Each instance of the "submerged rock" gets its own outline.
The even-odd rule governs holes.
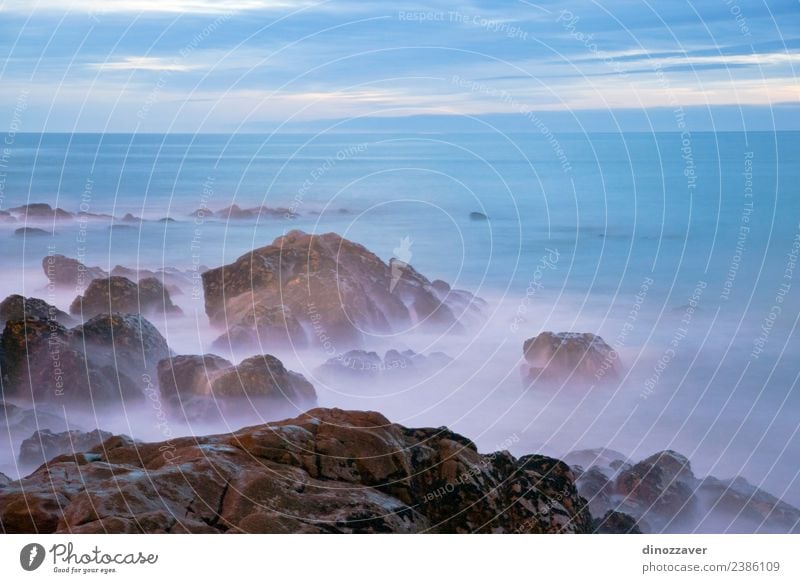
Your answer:
[[[63,220],[75,218],[73,214],[58,207],[54,208],[49,204],[45,203],[32,203],[11,208],[10,207],[9,212],[17,216],[18,220],[27,221],[41,221]]]
[[[410,265],[394,260],[389,265],[362,246],[347,240],[334,233],[311,235],[296,230],[286,235],[275,239],[271,245],[251,251],[229,265],[207,271],[202,275],[207,313],[212,323],[229,326],[242,325],[255,305],[270,308],[280,306],[290,311],[293,318],[305,327],[313,345],[333,345],[337,351],[360,346],[365,334],[383,334],[413,329],[463,332],[464,325],[482,319],[482,302],[467,292],[452,291],[443,294]]]
[[[529,383],[542,382],[561,383],[567,381],[574,381],[584,383],[595,383],[618,378],[620,367],[619,358],[616,352],[598,336],[592,333],[552,332],[542,332],[537,336],[524,341],[523,352],[526,362],[522,367],[523,379]]]
[[[446,429],[412,429],[393,424],[378,413],[316,408],[294,419],[242,429],[233,434],[173,439],[166,443],[134,444],[124,438],[112,438],[89,454],[59,456],[29,476],[0,489],[0,528],[9,533],[175,532],[324,533],[429,532],[454,533],[529,532],[536,533],[591,532],[591,518],[582,510],[569,467],[555,459],[532,455],[518,460],[506,452],[481,456],[471,441]]]
[[[316,370],[322,376],[341,377],[345,379],[370,379],[379,378],[388,379],[404,376],[422,376],[434,373],[451,363],[452,359],[442,352],[434,352],[426,356],[410,350],[401,351],[393,350],[387,351],[382,359],[376,352],[369,352],[362,350],[352,350],[328,360]]]
[[[54,233],[40,228],[30,227],[22,227],[14,230],[14,235],[18,237],[43,237],[48,236]]]

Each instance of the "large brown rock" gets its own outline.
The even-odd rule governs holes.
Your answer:
[[[299,321],[293,316],[290,309],[283,307],[269,307],[262,305],[254,305],[244,308],[239,312],[237,321],[228,327],[227,331],[213,342],[212,346],[215,350],[236,352],[255,348],[267,349],[291,346],[295,348],[304,348],[309,344],[306,333]]]
[[[58,287],[69,288],[80,290],[84,289],[95,279],[105,278],[108,274],[99,267],[88,267],[81,262],[75,259],[69,258],[59,254],[46,255],[42,260],[42,267],[46,276],[52,284]]]
[[[160,281],[153,277],[145,278],[136,283],[124,277],[118,276],[113,276],[106,278],[93,280],[89,285],[84,294],[75,298],[70,307],[70,313],[88,318],[99,314],[112,312],[154,314],[176,314],[181,313],[180,309],[172,303],[169,293]]]
[[[522,367],[523,378],[529,383],[541,382],[560,383],[567,381],[582,383],[597,383],[618,378],[620,367],[618,355],[602,338],[592,333],[552,332],[543,332],[538,335],[525,341],[523,347],[523,354],[526,362]]]
[[[481,317],[482,302],[467,292],[450,290],[444,292],[407,264],[393,261],[391,266],[364,247],[334,233],[312,235],[299,231],[293,231],[275,240],[271,245],[251,251],[228,265],[203,273],[206,312],[213,323],[230,327],[243,323],[255,306],[282,307],[290,310],[292,317],[305,326],[313,344],[330,343],[337,352],[360,345],[365,334],[383,334],[413,329],[463,331],[463,324]]]
[[[519,460],[504,452],[481,456],[471,441],[445,429],[410,429],[391,423],[378,413],[316,408],[294,419],[246,428],[229,435],[182,438],[163,443],[135,444],[124,438],[112,438],[90,453],[58,457],[26,478],[0,489],[0,526],[6,533],[175,532],[328,533],[369,532],[529,532],[536,533],[589,532],[593,525],[576,492],[571,471],[563,462],[540,456],[528,456]]]

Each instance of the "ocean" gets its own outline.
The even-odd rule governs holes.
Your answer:
[[[73,297],[49,297],[40,261],[49,253],[60,253],[109,270],[118,264],[138,268],[220,266],[294,228],[316,233],[332,231],[366,246],[386,261],[399,253],[421,273],[475,293],[489,302],[487,325],[465,337],[394,338],[394,347],[447,352],[459,364],[447,373],[406,386],[377,387],[368,393],[328,387],[314,379],[314,369],[324,358],[295,353],[279,354],[289,367],[308,375],[319,391],[321,405],[378,410],[402,425],[448,426],[472,438],[483,452],[506,447],[516,454],[540,452],[558,455],[584,447],[611,447],[637,459],[666,448],[688,455],[697,475],[741,476],[794,504],[800,504],[798,412],[800,408],[797,325],[800,314],[800,176],[798,132],[741,133],[487,134],[247,134],[233,135],[15,134],[0,146],[0,210],[42,201],[69,211],[144,217],[140,228],[114,229],[103,218],[35,225],[49,234],[21,237],[13,234],[20,224],[1,223],[0,296],[16,293],[43,298],[66,310]],[[522,390],[518,369],[524,340],[546,330],[598,333],[617,350],[626,374],[614,385],[540,393]],[[218,331],[209,330],[200,295],[175,296],[186,317],[153,320],[178,354],[207,352]],[[224,220],[189,216],[197,208],[221,209],[230,205],[284,207],[288,212],[257,220]],[[150,421],[113,427],[119,420],[98,419],[96,425],[145,438],[154,436]],[[389,347],[376,339],[375,350]]]

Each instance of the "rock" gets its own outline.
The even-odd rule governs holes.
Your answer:
[[[180,309],[172,303],[169,293],[157,278],[151,277],[140,280],[138,284],[124,277],[118,276],[112,276],[102,279],[93,279],[83,296],[79,296],[71,303],[70,312],[75,315],[81,315],[85,317],[91,317],[98,314],[111,312],[157,314],[161,313],[174,314],[181,313]]]
[[[617,511],[609,510],[602,518],[596,519],[593,524],[593,532],[599,534],[643,534],[634,518],[626,514]]]
[[[171,295],[182,294],[182,287],[191,287],[193,284],[193,271],[182,271],[178,269],[170,267],[159,268],[155,270],[143,269],[134,269],[118,265],[112,269],[110,275],[124,277],[141,285],[143,279],[154,278],[164,285]],[[197,271],[201,273],[204,269],[201,265]],[[200,276],[194,276],[195,279]]]
[[[417,326],[423,330],[463,331],[463,325],[482,319],[482,302],[467,292],[450,293],[442,297],[425,278],[408,265],[394,261],[389,265],[362,246],[347,240],[334,233],[311,235],[296,230],[274,240],[271,245],[247,253],[229,265],[206,271],[203,275],[206,311],[212,323],[223,325],[228,323],[239,324],[255,306],[287,308],[299,323],[308,329],[313,344],[330,344],[341,350],[357,347],[362,343],[364,334],[383,334],[402,331]]]
[[[276,348],[290,346],[296,349],[308,346],[308,341],[305,331],[299,321],[293,315],[289,308],[281,307],[266,307],[262,305],[257,305],[246,308],[238,313],[238,321],[229,325],[227,332],[216,339],[212,344],[213,349],[221,351],[237,351],[256,348],[262,349]]]
[[[10,213],[8,211],[0,210],[0,223],[12,223],[17,222],[17,219]]]
[[[484,221],[488,220],[489,217],[485,214],[480,212],[471,212],[469,216],[470,219],[474,221]]]
[[[432,374],[448,365],[453,360],[442,352],[434,352],[427,356],[409,350],[403,351],[391,350],[387,351],[383,359],[375,352],[369,352],[362,350],[352,350],[328,360],[316,370],[320,376],[347,379],[370,379],[381,378],[385,380],[409,376],[416,377]]]
[[[54,321],[45,321],[32,319],[7,321],[0,341],[0,369],[3,375],[3,392],[5,397],[45,403],[57,402],[66,406],[85,407],[90,401],[98,406],[123,401],[141,401],[158,362],[171,354],[166,342],[159,332],[149,322],[139,315],[99,315],[80,326],[69,330]]]
[[[170,217],[165,217],[160,219],[156,222],[163,223],[173,223],[177,222],[176,220]]]
[[[622,454],[612,461],[614,450],[600,449],[573,452],[564,459],[581,460],[586,463],[598,462],[584,471],[578,464],[572,466],[577,475],[577,487],[593,517],[611,518],[606,525],[597,524],[600,533],[622,528],[628,520],[608,513],[621,513],[633,520],[642,532],[707,532],[711,533],[732,532],[752,533],[759,532],[785,533],[800,532],[800,510],[751,485],[741,478],[723,481],[713,477],[698,479],[693,473],[688,458],[674,451],[663,451],[631,465]]]
[[[86,343],[93,361],[116,366],[119,371],[129,373],[133,379],[146,374],[155,378],[157,363],[172,355],[166,340],[150,322],[139,314],[123,314],[115,313],[98,315],[82,325],[73,329],[74,336],[81,344]]]
[[[66,287],[83,290],[89,285],[92,280],[104,278],[108,275],[105,271],[98,267],[88,267],[79,261],[59,254],[45,256],[42,261],[42,268],[49,281],[57,287]]]
[[[18,237],[42,237],[49,236],[54,234],[54,232],[45,230],[40,228],[28,227],[23,227],[15,230],[14,235]]]
[[[132,213],[126,213],[120,220],[127,223],[132,223],[136,222],[141,223],[143,219],[139,217],[134,216]]]
[[[23,320],[26,318],[31,318],[43,320],[53,320],[65,326],[69,326],[75,323],[73,319],[67,314],[56,307],[38,298],[25,298],[17,293],[8,297],[0,303],[0,325],[4,325],[7,320]]]
[[[557,460],[533,455],[517,460],[505,452],[481,456],[471,441],[444,428],[412,429],[393,424],[378,413],[316,408],[296,418],[216,436],[177,438],[165,443],[135,444],[123,438],[112,438],[90,453],[58,457],[26,478],[0,489],[0,525],[5,533],[37,533],[144,532],[148,533],[225,532],[276,533],[530,532],[535,533],[590,532],[592,519],[581,508],[569,468]]]
[[[227,220],[248,220],[264,218],[293,218],[299,215],[287,207],[275,207],[261,206],[249,208],[241,208],[239,205],[233,204],[228,207],[222,209],[215,212],[207,208],[200,208],[189,214],[189,216],[202,219],[212,217]]]
[[[598,336],[590,333],[552,332],[542,332],[537,336],[524,341],[523,352],[526,362],[522,367],[523,378],[529,383],[543,382],[548,383],[578,382],[583,383],[597,383],[618,378],[620,365],[617,353]]]
[[[11,208],[8,211],[18,216],[18,220],[31,221],[60,220],[70,219],[74,218],[74,215],[60,208],[54,208],[50,205],[46,203],[33,203]]]
[[[18,459],[20,464],[28,466],[34,465],[38,466],[60,455],[87,452],[112,437],[111,433],[99,430],[88,432],[74,430],[55,433],[46,429],[35,432],[22,442]]]
[[[290,400],[290,402],[307,403],[316,403],[316,393],[312,384],[307,381],[301,374],[286,370],[280,360],[270,355],[249,357],[236,366],[221,371],[211,380],[211,391],[218,396],[241,397],[265,397]]]
[[[67,422],[61,415],[40,409],[29,409],[6,402],[0,400],[0,435],[5,438],[10,436],[13,438],[30,436],[34,432],[41,429],[47,429],[55,431],[65,431],[67,427]]]
[[[236,366],[226,360],[215,355],[182,355],[160,361],[157,370],[161,394],[173,414],[185,416],[189,420],[209,420],[221,417],[225,420],[226,412],[241,407],[253,409],[275,418],[276,414],[294,413],[316,405],[317,396],[313,386],[300,374],[287,370],[278,359],[270,355],[256,356],[246,359]]]

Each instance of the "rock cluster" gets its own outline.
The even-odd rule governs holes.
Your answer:
[[[659,452],[637,463],[631,463],[621,454],[612,450],[583,450],[564,457],[576,473],[578,491],[587,502],[590,513],[596,518],[596,527],[600,533],[622,528],[627,533],[634,525],[642,531],[651,533],[672,532],[739,532],[744,533],[767,532],[783,533],[800,532],[800,510],[739,478],[724,481],[713,477],[700,479],[695,476],[687,457],[670,450]]]
[[[539,455],[516,459],[506,452],[481,456],[471,441],[446,429],[412,429],[393,424],[378,413],[315,409],[296,418],[240,430],[232,434],[174,439],[167,443],[136,444],[125,438],[113,437],[86,454],[58,456],[26,478],[0,487],[0,528],[7,533],[185,533],[247,532],[252,533],[288,533],[529,532],[533,533],[590,532],[593,524],[575,489],[572,472],[563,462]]]
[[[322,377],[338,377],[349,380],[354,379],[372,380],[376,379],[389,380],[393,378],[410,376],[415,377],[432,374],[450,364],[453,360],[442,352],[435,352],[425,355],[409,350],[402,351],[394,350],[387,351],[382,359],[375,351],[352,350],[328,360],[315,371]]]

